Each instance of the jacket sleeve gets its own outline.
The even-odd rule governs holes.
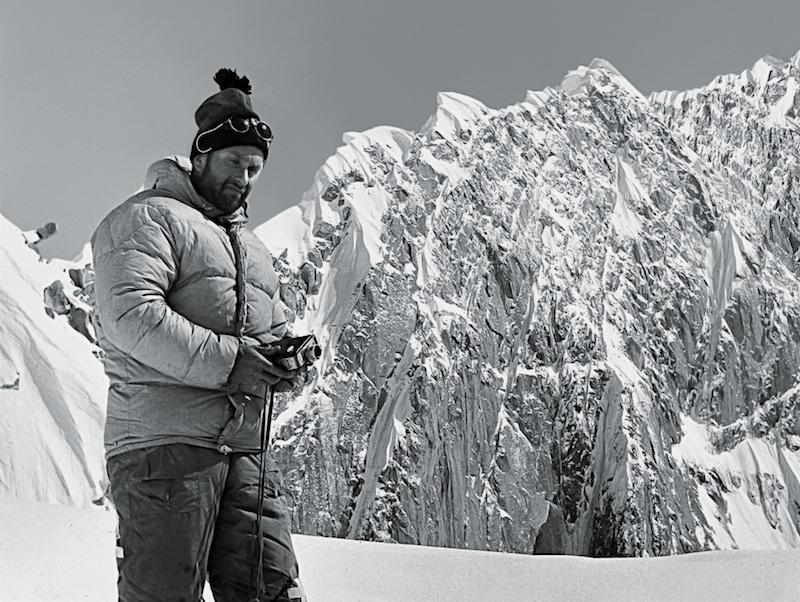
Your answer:
[[[164,375],[169,382],[179,381],[187,385],[218,390],[224,386],[235,362],[239,344],[234,336],[219,334],[191,322],[168,305],[166,296],[179,272],[175,237],[166,218],[158,207],[139,204],[111,214],[99,227],[92,240],[96,276],[95,289],[96,309],[104,336],[111,344],[137,361]]]

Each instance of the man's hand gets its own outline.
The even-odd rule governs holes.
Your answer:
[[[294,370],[288,370],[272,360],[271,357],[274,353],[281,351],[279,346],[267,344],[257,347],[258,351],[267,361],[271,363],[276,370],[280,370],[284,373],[291,375],[289,378],[283,378],[272,386],[276,392],[286,392],[292,390],[297,384],[302,377],[308,370],[310,364],[305,364]]]
[[[230,392],[240,391],[252,395],[265,396],[267,386],[275,387],[276,391],[289,390],[300,371],[288,371],[274,364],[253,346],[241,345],[235,363],[228,380],[227,387]]]

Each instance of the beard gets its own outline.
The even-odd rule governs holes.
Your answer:
[[[232,182],[216,178],[207,163],[202,171],[193,170],[191,174],[191,181],[197,193],[212,205],[224,214],[232,213],[244,205],[251,187],[247,185],[243,191]]]

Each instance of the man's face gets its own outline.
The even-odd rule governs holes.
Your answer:
[[[195,157],[191,178],[192,183],[196,191],[210,203],[226,214],[232,213],[244,203],[260,173],[264,162],[263,154],[256,146],[232,146]]]

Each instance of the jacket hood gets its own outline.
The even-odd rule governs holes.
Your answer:
[[[230,214],[225,214],[196,192],[190,178],[192,171],[192,162],[185,156],[172,155],[154,162],[148,169],[145,178],[143,190],[151,189],[162,190],[198,210],[214,221],[221,223],[245,223],[247,219],[244,205]]]

